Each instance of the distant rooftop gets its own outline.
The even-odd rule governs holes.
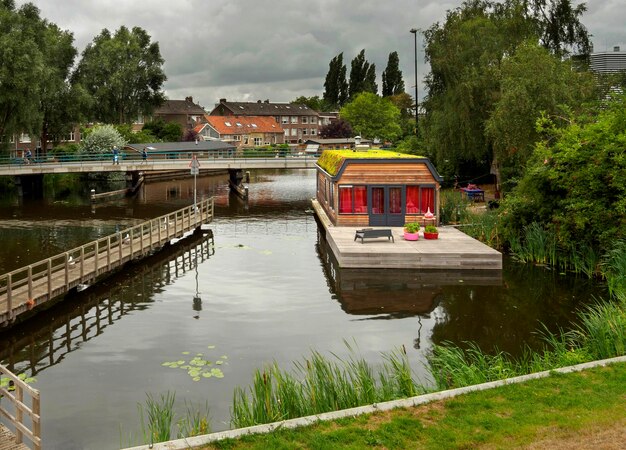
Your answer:
[[[283,103],[272,103],[267,100],[263,101],[259,100],[256,102],[230,102],[223,97],[211,112],[210,115],[223,115],[223,109],[227,109],[232,115],[277,116],[283,115],[298,116],[316,116],[319,114],[316,111],[303,104]]]

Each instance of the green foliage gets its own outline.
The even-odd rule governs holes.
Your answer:
[[[295,364],[295,374],[281,370],[276,363],[255,372],[252,386],[247,389],[236,388],[234,396],[231,420],[234,427],[243,427],[348,408],[415,395],[425,392],[414,381],[405,349],[400,349],[384,355],[385,363],[377,375],[374,370],[365,360],[356,356],[348,344],[351,355],[347,360],[330,360],[314,350],[309,358]]]
[[[469,207],[470,203],[468,199],[459,192],[450,189],[440,190],[440,209],[439,213],[440,217],[440,222],[443,224],[447,224],[470,223],[468,220],[469,214]]]
[[[462,228],[463,232],[495,249],[502,249],[504,245],[503,237],[500,232],[500,221],[498,213],[495,211],[486,211],[484,212],[476,213],[468,212],[464,220],[467,225]]]
[[[93,98],[91,113],[91,119],[107,123],[131,123],[141,114],[147,116],[166,99],[161,89],[166,77],[162,69],[164,61],[161,56],[158,43],[152,43],[146,31],[139,27],[133,27],[131,31],[123,25],[113,35],[106,28],[86,47],[74,75],[74,80],[82,85]]]
[[[399,95],[405,93],[405,85],[402,76],[402,72],[399,68],[399,60],[398,53],[395,51],[389,54],[387,66],[382,74],[382,96],[386,97],[394,95]]]
[[[408,222],[404,224],[404,231],[408,233],[417,233],[420,229],[420,224],[416,222]]]
[[[623,150],[626,139],[626,97],[621,96],[609,104],[591,121],[588,116],[568,117],[570,125],[564,128],[557,127],[547,117],[538,124],[545,139],[538,144],[517,187],[502,202],[504,231],[507,236],[517,236],[531,223],[536,222],[554,235],[557,245],[566,248],[572,245],[584,242],[603,253],[610,249],[615,241],[623,238],[626,208],[626,179],[623,175],[626,168]]]
[[[310,108],[316,111],[329,111],[329,105],[327,105],[325,101],[320,99],[318,95],[310,97],[301,96],[297,98],[291,102],[292,104],[305,105]]]
[[[85,138],[81,141],[81,151],[85,153],[90,153],[94,154],[101,153],[110,153],[114,146],[121,150],[127,143],[113,125],[100,125],[92,128]]]
[[[155,142],[177,142],[181,141],[183,134],[182,126],[178,123],[166,122],[160,118],[145,124],[142,131],[148,133],[156,138]]]
[[[438,233],[438,230],[436,226],[432,225],[427,225],[424,230],[424,232],[429,233]]]
[[[360,53],[351,61],[351,69],[349,78],[348,95],[350,100],[354,100],[360,93],[367,92],[375,94],[377,93],[378,88],[376,83],[375,64],[370,64],[365,58],[365,51],[363,48]]]
[[[331,60],[329,64],[329,69],[325,79],[324,85],[323,102],[327,105],[329,110],[337,109],[344,105],[348,98],[348,85],[346,77],[346,67],[343,61],[343,53],[340,53]]]
[[[351,125],[353,130],[362,136],[373,139],[377,138],[394,141],[401,133],[401,129],[399,124],[400,114],[399,109],[388,100],[382,98],[371,92],[362,92],[340,110],[340,117],[348,121]]]

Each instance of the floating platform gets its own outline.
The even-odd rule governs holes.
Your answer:
[[[326,239],[338,263],[341,268],[385,268],[408,269],[498,270],[502,271],[502,254],[488,246],[451,226],[438,226],[439,238],[435,240],[425,240],[421,231],[419,241],[404,241],[402,227],[371,227],[391,229],[394,239],[380,238],[365,239],[363,244],[360,239],[355,240],[355,233],[358,227],[334,226],[315,198],[311,203],[325,231]]]

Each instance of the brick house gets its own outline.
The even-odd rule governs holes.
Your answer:
[[[305,105],[300,104],[280,103],[270,103],[269,100],[253,102],[230,102],[223,98],[208,115],[211,116],[259,116],[272,117],[282,128],[284,132],[284,142],[294,144],[301,143],[310,138],[318,136],[319,124],[319,113]]]
[[[179,123],[184,131],[194,128],[199,123],[204,123],[206,111],[200,106],[193,102],[193,98],[190,96],[182,100],[166,100],[163,105],[153,111],[153,115],[154,120],[159,118],[168,123]]]
[[[206,115],[205,119],[207,123],[197,125],[194,130],[205,140],[214,140],[218,139],[226,142],[231,143],[237,147],[250,147],[284,143],[284,132],[281,126],[277,123],[273,117],[261,116],[214,116]]]

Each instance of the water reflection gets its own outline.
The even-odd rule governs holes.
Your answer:
[[[102,334],[105,329],[130,313],[149,309],[154,294],[192,270],[195,271],[197,284],[197,266],[214,255],[215,249],[211,230],[192,235],[135,264],[128,266],[121,272],[82,292],[68,296],[49,309],[38,314],[37,320],[30,320],[15,326],[0,336],[3,345],[0,351],[0,361],[15,373],[26,373],[33,377],[43,370],[61,362],[67,354],[77,349],[84,343]],[[196,294],[191,300],[191,309],[198,313],[201,309],[201,302],[196,283]]]

